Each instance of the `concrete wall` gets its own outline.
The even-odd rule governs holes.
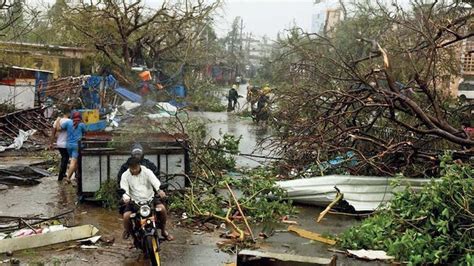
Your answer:
[[[51,46],[36,44],[28,44],[0,42],[0,62],[10,65],[53,71],[53,78],[69,76],[79,76],[81,73],[81,63],[86,60],[85,58],[93,53],[92,51],[80,48],[70,47]]]

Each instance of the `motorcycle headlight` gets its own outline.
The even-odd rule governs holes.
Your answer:
[[[140,207],[139,212],[142,217],[147,217],[149,216],[151,212],[151,208],[149,206],[145,205],[144,205]]]

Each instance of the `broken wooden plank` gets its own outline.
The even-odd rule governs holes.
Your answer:
[[[336,243],[336,241],[331,239],[326,238],[319,234],[291,225],[288,227],[288,231],[293,232],[297,234],[302,237],[313,240],[317,241],[330,245],[335,245]]]
[[[306,266],[329,265],[331,266],[336,265],[336,256],[329,258],[325,258],[305,256],[291,254],[287,254],[268,252],[264,252],[253,250],[243,250],[238,253],[237,258],[237,266],[261,266],[259,265],[274,266],[291,265]]]
[[[98,231],[98,229],[92,225],[83,225],[80,226],[69,228],[63,230],[37,235],[32,235],[23,237],[6,239],[0,240],[0,254],[10,251],[15,251],[20,250],[40,247],[59,243],[91,237],[95,235]]]
[[[339,189],[335,186],[334,188],[337,190],[337,194],[335,199],[327,206],[325,210],[320,213],[317,219],[317,223],[319,223],[324,217],[331,209],[334,205],[338,203],[342,198],[343,200],[343,193],[340,193]]]

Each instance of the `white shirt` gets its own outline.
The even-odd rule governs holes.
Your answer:
[[[137,175],[132,175],[129,169],[122,174],[120,185],[120,188],[124,189],[126,193],[123,197],[125,199],[129,199],[131,196],[131,199],[137,202],[151,200],[154,196],[154,192],[153,188],[158,192],[160,188],[161,183],[156,177],[153,172],[144,166],[141,166],[141,172]]]
[[[67,138],[67,132],[68,131],[60,129],[58,134],[57,136],[57,140],[56,144],[58,148],[66,148]],[[53,127],[57,128],[61,128],[62,124],[68,120],[70,119],[68,118],[59,118],[54,122]],[[59,126],[58,124],[59,122]]]

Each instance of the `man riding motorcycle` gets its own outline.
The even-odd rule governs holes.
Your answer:
[[[157,215],[156,220],[159,221],[158,226],[161,230],[162,236],[167,240],[174,240],[173,236],[166,231],[167,211],[161,199],[166,196],[164,192],[160,190],[160,182],[159,180],[152,171],[144,166],[140,165],[140,158],[133,157],[128,160],[129,169],[122,174],[120,184],[120,188],[124,190],[125,192],[122,197],[123,202],[126,204],[124,209],[123,218],[124,233],[123,234],[124,239],[128,239],[132,231],[132,225],[130,221],[130,215],[133,213],[138,211],[130,201],[132,200],[136,202],[147,201],[153,199],[153,204],[157,211]],[[154,194],[158,191],[158,195]]]
[[[149,169],[157,176],[159,175],[159,170],[157,166],[152,162],[144,157],[144,150],[141,144],[139,143],[134,143],[131,148],[131,155],[127,161],[123,164],[122,165],[118,172],[117,177],[118,183],[120,186],[121,177],[124,172],[128,170],[129,166],[129,160],[134,157],[139,158],[140,160],[140,164],[148,168]]]

